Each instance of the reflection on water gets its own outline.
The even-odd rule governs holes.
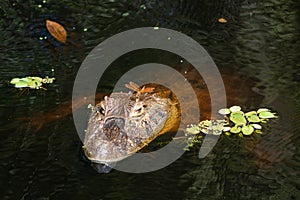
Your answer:
[[[88,0],[76,1],[44,1],[38,0],[22,1],[0,1],[0,12],[3,16],[0,20],[1,35],[0,54],[2,61],[0,67],[1,76],[0,123],[0,157],[1,161],[0,170],[1,199],[42,199],[46,198],[59,199],[65,198],[82,199],[203,199],[300,199],[300,180],[299,128],[300,106],[298,89],[299,83],[299,36],[297,32],[299,13],[296,1],[271,0],[259,1],[171,1],[113,1],[109,0],[100,2]],[[80,155],[81,143],[76,133],[69,107],[73,83],[80,64],[91,49],[108,37],[131,28],[156,25],[180,31],[192,37],[205,47],[211,55],[222,73],[230,104],[240,103],[246,110],[265,106],[270,107],[279,113],[280,119],[267,125],[265,135],[242,139],[222,137],[208,157],[202,160],[197,159],[197,152],[189,152],[167,168],[147,174],[130,174],[114,171],[109,174],[99,175],[83,161]],[[48,91],[26,91],[22,94],[7,84],[12,77],[21,77],[33,75],[56,77],[55,83],[47,87]],[[185,63],[180,64],[180,58],[168,55],[164,56],[151,52],[154,60],[176,66],[180,72],[186,71],[187,78],[198,91],[197,96],[205,102],[209,101],[209,97],[205,90],[205,85],[194,72],[191,66]],[[54,20],[62,24],[68,32],[68,44],[63,45],[56,41],[47,31],[44,25],[46,19]],[[138,63],[146,62],[150,54],[137,53],[113,63],[116,65],[133,66]],[[110,92],[113,80],[103,80],[105,86],[100,92]],[[223,17],[229,22],[221,25],[216,20]],[[209,107],[200,105],[202,112],[209,112]],[[34,128],[36,124],[43,124],[36,133]],[[43,116],[51,116],[51,119],[41,120]],[[114,76],[119,76],[121,70],[116,70]],[[138,62],[133,56],[139,56]]]

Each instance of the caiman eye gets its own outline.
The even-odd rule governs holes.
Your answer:
[[[98,109],[98,113],[99,112],[103,115],[105,115],[105,109],[103,107],[99,107]]]
[[[100,102],[97,106],[97,112],[98,112],[103,115],[105,115],[105,103],[104,102]]]

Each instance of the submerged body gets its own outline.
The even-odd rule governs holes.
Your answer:
[[[92,108],[92,112],[89,120],[84,142],[84,147],[85,155],[94,163],[105,164],[103,168],[96,167],[98,172],[108,172],[109,168],[106,166],[111,166],[115,163],[135,153],[144,147],[158,136],[171,130],[179,126],[180,117],[179,106],[175,97],[170,91],[165,88],[159,87],[138,88],[138,86],[131,82],[128,87],[135,92],[122,93],[124,92],[113,93],[98,104]]]

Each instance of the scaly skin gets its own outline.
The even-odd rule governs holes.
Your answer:
[[[92,113],[90,117],[84,143],[85,151],[86,156],[94,163],[101,163],[105,164],[119,161],[133,154],[145,146],[157,137],[162,134],[178,128],[180,117],[179,107],[176,102],[178,101],[171,92],[161,86],[157,86],[153,88],[154,90],[150,92],[144,92],[151,86],[147,86],[135,92],[123,93],[112,93],[109,98],[106,96],[103,101],[98,104],[92,109]]]

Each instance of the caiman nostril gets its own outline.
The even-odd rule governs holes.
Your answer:
[[[119,118],[111,117],[113,118],[106,119],[104,126],[104,128],[111,128],[115,126],[116,126],[120,129],[123,129],[125,125],[125,122],[123,118]]]
[[[121,131],[124,127],[125,123],[124,119],[120,118],[116,118],[114,117],[106,120],[103,128],[103,132],[109,140],[113,140],[119,137],[121,133]]]

